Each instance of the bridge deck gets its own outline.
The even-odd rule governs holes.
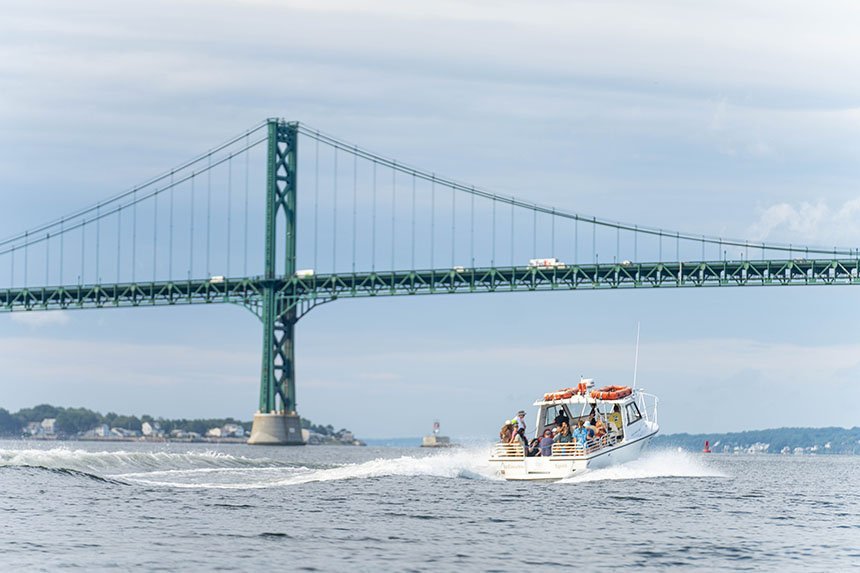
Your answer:
[[[860,259],[799,260],[686,262],[574,265],[547,268],[509,267],[365,272],[278,278],[274,280],[280,296],[297,301],[382,296],[436,294],[649,288],[815,285],[860,285]],[[266,283],[261,277],[179,281],[0,289],[0,312],[41,310],[230,303],[254,307],[261,302],[261,287]]]

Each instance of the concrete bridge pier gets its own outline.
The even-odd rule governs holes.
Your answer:
[[[294,412],[287,413],[283,412],[262,413],[258,411],[254,416],[251,435],[247,443],[253,445],[305,445],[304,441],[299,416]]]

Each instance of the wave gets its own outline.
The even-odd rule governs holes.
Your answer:
[[[576,476],[560,481],[561,484],[574,484],[588,482],[610,480],[640,480],[644,479],[680,477],[684,478],[707,477],[717,477],[722,478],[729,477],[724,473],[704,462],[699,455],[687,452],[667,450],[656,450],[645,454],[639,459],[620,465],[588,471]]]
[[[398,458],[379,458],[365,462],[321,469],[304,467],[252,468],[233,470],[222,470],[203,468],[183,470],[171,470],[120,475],[115,477],[134,483],[145,485],[181,488],[252,489],[286,487],[309,483],[400,476],[425,476],[445,478],[480,479],[498,479],[495,470],[488,464],[489,450],[460,450],[421,456],[402,456]]]
[[[93,473],[67,468],[48,467],[28,465],[4,466],[0,465],[0,471],[5,470],[55,474],[66,477],[82,478],[108,484],[125,486],[130,484],[123,481],[98,475]]]
[[[0,467],[39,467],[47,469],[65,469],[100,475],[132,471],[155,471],[163,469],[235,468],[248,467],[273,467],[281,464],[273,460],[230,455],[222,452],[208,451],[183,453],[164,451],[149,452],[113,451],[90,451],[58,447],[49,449],[0,449]]]

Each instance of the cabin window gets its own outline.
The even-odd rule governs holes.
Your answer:
[[[640,411],[635,403],[629,403],[626,407],[628,425],[632,425],[634,423],[638,421],[642,418]]]
[[[560,405],[548,406],[545,411],[545,415],[544,426],[550,426],[554,424],[556,415],[557,416],[560,411],[563,411],[563,406]]]

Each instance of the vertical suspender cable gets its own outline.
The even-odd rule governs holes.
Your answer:
[[[574,264],[578,264],[578,230],[579,216],[577,215],[574,220],[574,227],[575,225],[574,234]]]
[[[537,259],[537,247],[536,243],[537,231],[536,227],[537,223],[537,210],[536,205],[533,208],[533,257]]]
[[[662,242],[663,234],[662,229],[660,229],[658,235],[659,246],[658,249],[658,262],[662,262]]]
[[[451,267],[453,268],[455,265],[455,239],[456,241],[455,233],[456,225],[455,227],[456,217],[456,190],[452,185],[451,189],[452,193],[452,208],[451,231]]]
[[[246,133],[245,144],[245,159],[244,194],[244,241],[243,264],[243,276],[248,277],[248,240],[249,198],[249,168],[250,158],[249,160],[250,151],[248,148],[249,137]]]
[[[433,174],[431,178],[431,229],[430,252],[430,268],[435,269],[434,261],[435,249],[435,174]]]
[[[132,283],[135,283],[136,267],[136,248],[137,212],[137,203],[136,194],[137,190],[135,188],[133,195],[133,203],[132,207],[133,213],[132,238],[133,239],[132,252],[132,264],[131,273]]]
[[[592,226],[592,238],[593,260],[594,264],[597,264],[598,256],[597,257],[596,234],[596,227],[597,229],[596,221],[596,217],[593,217]]]
[[[550,254],[552,257],[556,257],[555,248],[555,225],[556,223],[555,210],[553,207],[551,217],[551,250]]]
[[[173,267],[173,244],[174,222],[174,173],[171,171],[170,178],[169,212],[169,234],[168,257],[169,261],[168,268],[168,280],[172,281],[174,279],[172,271]]]
[[[319,193],[319,134],[317,131],[317,138],[315,138],[315,157],[314,186],[314,225],[313,248],[313,268],[318,271],[318,215]]]
[[[158,198],[160,191],[156,190],[154,198],[154,206],[153,229],[153,274],[152,281],[155,282],[157,275],[157,245],[158,223]]]
[[[59,280],[59,284],[64,284],[64,276],[63,272],[64,264],[64,237],[65,233],[64,228],[64,218],[61,218],[60,225],[60,251],[59,270],[60,276]]]
[[[335,274],[337,270],[336,258],[337,250],[337,214],[338,192],[338,154],[339,148],[334,146],[333,169],[334,173],[333,178],[333,229],[332,252],[332,273]]]
[[[376,225],[377,203],[377,163],[374,159],[373,163],[372,176],[372,236],[371,251],[372,249],[371,258],[371,270],[375,272],[375,256],[376,252],[375,248],[376,242]]]
[[[121,231],[121,225],[122,205],[120,205],[117,210],[117,253],[116,276],[117,274],[116,282],[120,284],[121,258],[121,240],[122,236]]]
[[[473,191],[470,196],[470,204],[471,202],[470,211],[470,266],[475,267],[474,245],[474,223],[475,199],[474,186],[471,191]]]
[[[195,178],[196,174],[192,170],[191,179],[191,189],[190,228],[189,267],[187,273],[188,280],[190,279],[193,272],[194,246],[194,218],[195,196]]]
[[[680,262],[680,240],[679,233],[676,232],[676,261]]]
[[[25,231],[24,256],[24,280],[23,285],[26,289],[28,285],[28,253],[29,241],[28,237],[29,233]]]
[[[616,227],[616,251],[615,262],[618,263],[620,262],[620,227]]]
[[[100,204],[97,204],[96,211],[96,267],[96,282],[98,285],[101,281],[100,276],[100,221],[101,217],[100,212]]]
[[[496,216],[497,202],[495,198],[493,198],[492,203],[492,242],[491,263],[491,267],[495,267],[496,245]]]
[[[228,163],[227,197],[227,234],[226,271],[226,276],[231,276],[231,258],[232,236],[232,185],[233,171],[232,167],[233,163],[233,156],[231,153]]]
[[[396,207],[396,161],[392,170],[392,203],[391,226],[391,270],[395,270],[395,239],[396,223],[395,219]]]
[[[634,262],[638,262],[638,237],[639,235],[638,230],[638,226],[634,226]]]
[[[354,150],[353,155],[353,202],[352,225],[352,272],[355,273],[356,267],[356,251],[357,229],[357,158],[356,150]]]
[[[15,250],[17,246],[13,245],[11,250],[10,261],[10,288],[14,288],[15,282],[14,284],[15,268]]]
[[[515,241],[514,234],[515,236],[515,209],[514,200],[512,197],[511,202],[511,216],[510,249],[511,267],[515,266],[515,253],[514,249]],[[496,201],[494,198],[494,203]]]
[[[45,272],[46,270],[45,279],[45,283],[46,285],[50,284],[49,278],[50,260],[50,233],[47,233],[45,242],[46,248],[46,259]]]
[[[206,214],[206,252],[205,259],[206,277],[212,277],[211,268],[211,198],[212,194],[211,183],[212,164],[211,153],[208,157],[207,174],[207,191]]]
[[[412,174],[412,217],[411,240],[411,269],[415,271],[415,251],[416,229],[416,177],[414,171]]]

